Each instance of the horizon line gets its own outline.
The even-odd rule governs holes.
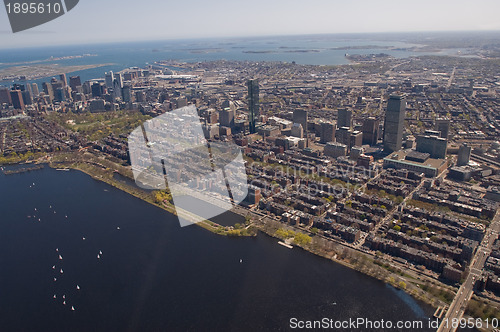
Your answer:
[[[392,31],[348,32],[320,33],[294,34],[280,34],[258,35],[223,36],[171,38],[134,39],[128,40],[119,40],[115,41],[103,40],[91,43],[75,43],[71,42],[65,43],[59,43],[44,45],[32,45],[8,47],[0,47],[0,51],[5,50],[14,50],[31,49],[70,46],[90,46],[106,44],[110,44],[114,45],[118,44],[137,43],[178,41],[201,40],[206,40],[219,39],[223,40],[234,39],[250,39],[273,38],[296,37],[319,36],[351,36],[374,35],[387,35],[406,34],[410,35],[415,34],[438,34],[479,33],[500,33],[500,29],[496,30],[426,30],[404,31]],[[26,34],[37,33],[53,33],[53,31],[27,31]]]

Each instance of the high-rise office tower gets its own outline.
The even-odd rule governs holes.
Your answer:
[[[256,123],[260,116],[259,101],[259,79],[251,79],[247,81],[248,91],[248,105],[249,113],[250,133],[256,133]]]
[[[293,111],[293,124],[297,123],[301,125],[303,130],[303,135],[306,139],[306,147],[308,147],[308,110],[298,109]]]
[[[9,89],[6,87],[0,87],[0,104],[5,104],[3,103],[10,104],[12,103],[12,101]]]
[[[352,110],[347,109],[343,108],[345,109],[339,109],[338,111],[338,115],[337,128],[339,128],[346,127],[351,128],[352,124]]]
[[[105,83],[107,88],[113,88],[114,79],[114,75],[112,71],[105,73]]]
[[[25,106],[26,105],[32,105],[33,103],[33,99],[31,91],[27,89],[26,90],[21,92],[22,98]],[[30,86],[29,84],[26,86]]]
[[[404,126],[405,117],[406,113],[406,96],[402,95],[391,95],[389,99],[385,116],[384,127],[384,151],[389,152],[399,151],[401,149],[402,145]]]
[[[124,102],[132,102],[132,95],[131,86],[129,85],[124,85],[123,89],[122,90],[122,97]]]
[[[349,146],[350,141],[351,129],[350,131],[349,127],[342,127],[337,129],[335,134],[336,140],[336,142]]]
[[[118,73],[119,74],[115,74],[113,84],[113,89],[115,92],[115,98],[121,98],[123,99],[122,91],[123,85],[123,81],[122,74]]]
[[[117,83],[121,90],[122,87],[123,89],[123,77],[121,73],[118,73],[114,74],[115,78],[115,82]]]
[[[52,87],[52,84],[45,82],[43,82],[42,85],[43,90],[45,94],[49,97],[50,102],[52,102],[54,98],[54,91]]]
[[[466,145],[468,144],[464,144],[459,147],[457,163],[457,166],[464,166],[468,164],[470,160],[470,157],[472,149],[471,146]]]
[[[62,73],[64,74],[60,74],[59,76],[60,80],[62,83],[63,87],[67,86],[67,81],[66,74]]]
[[[71,77],[70,78],[70,86],[72,90],[76,91],[78,86],[82,86],[81,80],[80,76],[73,76]]]
[[[15,109],[25,110],[24,109],[25,107],[22,95],[22,91],[20,90],[12,90],[14,91],[10,91],[11,99],[12,99],[12,103]]]
[[[435,122],[435,130],[440,132],[440,137],[443,138],[448,139],[449,135],[450,123],[450,119],[444,118],[437,118]]]
[[[60,102],[64,101],[66,100],[65,93],[65,89],[62,87],[58,87],[54,92],[54,100]]]
[[[219,121],[221,126],[226,127],[234,128],[235,121],[234,123],[235,116],[235,112],[229,107],[222,109],[219,113]]]
[[[416,139],[416,151],[424,153],[429,153],[431,158],[443,159],[446,157],[447,147],[447,140],[438,136],[435,132],[431,131],[427,131],[422,135],[418,135]]]
[[[39,89],[37,83],[32,83],[32,92],[34,97],[38,97],[39,93]]]
[[[92,97],[101,97],[104,93],[104,89],[102,85],[98,82],[96,82],[92,84],[91,89],[92,93]]]
[[[293,111],[293,123],[296,123],[301,124],[305,134],[306,132],[307,134],[308,120],[308,111],[306,110],[301,109],[297,109]]]
[[[364,120],[362,129],[363,135],[363,144],[376,145],[379,137],[379,130],[380,120],[374,117],[370,117]]]
[[[322,143],[326,143],[333,142],[335,139],[335,125],[332,123],[322,123],[321,125],[321,129],[320,142]]]
[[[291,136],[293,136],[299,138],[303,138],[304,134],[303,128],[301,124],[299,123],[294,123],[291,129]]]

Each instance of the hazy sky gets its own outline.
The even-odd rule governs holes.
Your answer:
[[[151,40],[214,37],[225,37],[336,33],[426,31],[479,30],[500,30],[500,0],[463,1],[459,0],[380,0],[211,0],[184,0],[180,1],[160,0],[80,0],[78,6],[64,16],[39,27],[15,34],[11,32],[5,8],[0,8],[0,48],[9,48],[29,46],[61,44],[78,44],[117,41]]]

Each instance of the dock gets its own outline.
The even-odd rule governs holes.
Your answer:
[[[279,244],[290,249],[291,249],[293,248],[294,247],[289,244],[285,243],[281,241],[279,241],[278,244]]]

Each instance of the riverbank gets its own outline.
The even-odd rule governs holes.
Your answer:
[[[456,289],[422,275],[417,275],[381,257],[374,257],[349,248],[349,247],[301,229],[293,228],[294,232],[310,236],[311,241],[301,243],[291,242],[294,246],[382,281],[404,291],[413,297],[436,308],[450,303],[453,298]],[[83,172],[96,180],[101,181],[175,215],[176,211],[174,206],[168,200],[156,201],[152,191],[148,192],[133,185],[133,176],[130,167],[109,159],[110,157],[103,155],[97,155],[87,152],[74,152],[70,153],[58,153],[39,160],[55,169],[68,168]],[[283,228],[292,230],[292,227],[270,218],[264,223],[260,224],[255,216],[255,220],[246,227],[253,227],[274,238],[285,240],[277,231]],[[255,232],[244,233],[234,227],[222,226],[210,221],[204,221],[196,224],[216,234],[227,236],[255,236]],[[117,174],[121,175],[125,180],[117,179]]]
[[[107,159],[103,156],[96,156],[88,152],[63,153],[55,154],[50,157],[48,162],[49,166],[56,169],[61,168],[67,168],[77,170],[83,172],[96,180],[104,182],[135,197],[140,199],[177,216],[177,211],[173,204],[167,199],[161,200],[157,200],[155,195],[159,191],[147,191],[130,184],[134,183],[132,171],[129,166],[125,166],[114,161]],[[205,220],[195,224],[216,234],[226,236],[256,236],[256,231],[247,225],[247,231],[230,226],[223,226],[209,220]],[[117,174],[127,181],[120,181],[116,176]],[[182,216],[189,217],[185,212]]]

